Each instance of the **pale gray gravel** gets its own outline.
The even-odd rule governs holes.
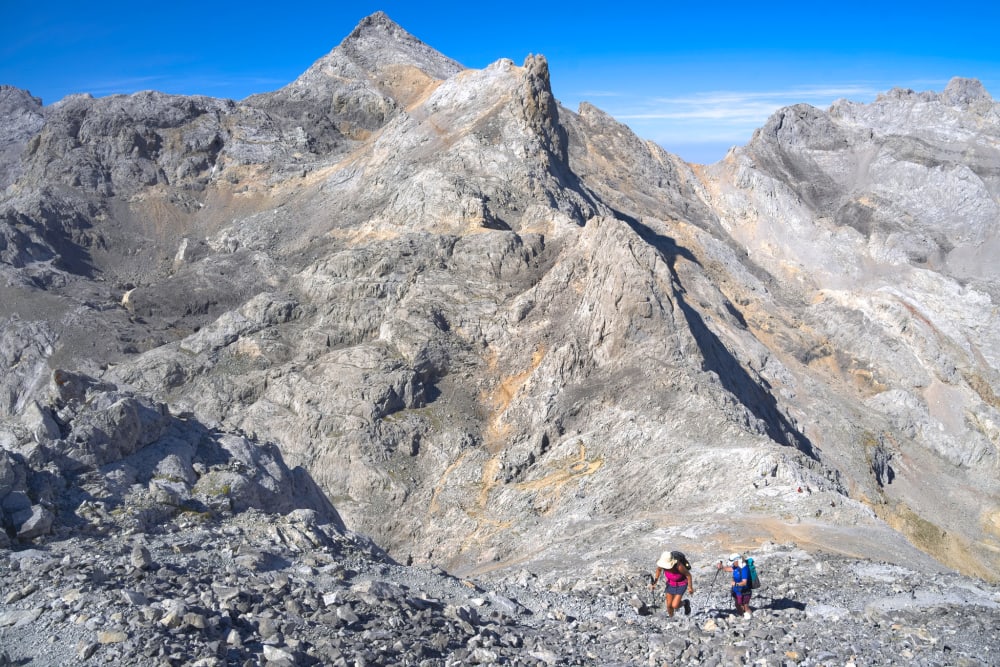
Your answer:
[[[366,540],[314,522],[308,512],[282,518],[251,511],[219,523],[172,522],[161,532],[140,535],[56,538],[30,548],[0,551],[0,579],[4,597],[0,611],[0,665],[319,665],[664,665],[992,665],[1000,616],[1000,588],[954,574],[929,576],[899,566],[804,551],[792,545],[773,545],[756,557],[765,586],[757,593],[753,618],[731,616],[725,575],[716,578],[709,567],[697,567],[692,615],[672,618],[650,608],[660,597],[648,591],[643,563],[613,562],[599,574],[574,575],[570,570],[499,570],[475,579],[458,578],[436,568],[396,565]]]

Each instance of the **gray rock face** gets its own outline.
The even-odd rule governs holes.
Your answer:
[[[829,387],[855,394],[860,439],[879,479],[885,478],[887,459],[894,478],[877,489],[890,502],[875,509],[926,547],[937,541],[936,553],[964,548],[987,564],[995,539],[996,489],[987,471],[996,459],[996,358],[1000,345],[996,332],[997,271],[998,165],[999,108],[978,82],[956,79],[941,94],[894,90],[867,106],[840,101],[827,112],[800,106],[777,113],[746,147],[712,169],[712,177],[737,185],[714,197],[728,231],[746,247],[749,258],[780,281],[787,295],[810,305],[800,310],[801,324],[821,343],[799,353],[803,362],[837,380]],[[969,480],[985,492],[986,504],[977,507],[970,493],[967,508],[956,513],[950,499]],[[911,511],[941,528],[914,524]],[[928,485],[929,473],[940,481]]]
[[[0,107],[4,112],[4,121],[0,126],[0,190],[4,190],[21,176],[19,156],[30,139],[37,134],[44,124],[44,114],[41,101],[31,96],[28,92],[6,85],[0,85]]]
[[[1000,570],[1000,486],[995,475],[1000,418],[997,312],[998,107],[976,81],[955,80],[942,93],[889,92],[868,106],[840,101],[827,111],[800,105],[777,112],[746,146],[710,168],[687,165],[588,104],[570,112],[553,98],[543,57],[464,70],[377,13],[287,88],[237,102],[146,93],[97,99],[79,96],[42,108],[25,93],[5,88],[0,101],[7,187],[0,202],[0,483],[8,541],[19,546],[81,534],[150,533],[200,521],[237,520],[247,512],[313,511],[324,521],[368,535],[400,561],[440,565],[456,572],[550,573],[562,559],[614,559],[670,541],[723,553],[774,538],[936,572],[933,560],[988,580]],[[460,655],[443,634],[433,659],[497,662],[505,642],[543,663],[567,654],[497,623],[486,633],[461,601],[440,620],[469,635]],[[748,636],[718,654],[693,629],[684,641],[658,640],[654,652],[723,661],[764,657],[782,637]],[[163,603],[147,616],[167,628],[213,628],[211,611]],[[367,622],[356,601],[385,600],[372,590],[352,590],[329,615],[338,628]],[[296,646],[265,641],[290,632],[273,622],[264,641],[274,662],[298,660]],[[249,545],[230,556],[247,568],[270,568],[274,555]],[[219,625],[211,640],[237,648],[260,639]],[[30,537],[17,532],[44,509],[53,522]],[[309,544],[310,532],[281,530],[288,544]],[[848,660],[840,644],[816,662]],[[79,650],[94,655],[102,640],[88,636]]]
[[[2,525],[23,544],[52,533],[64,535],[68,532],[146,532],[165,522],[187,517],[223,517],[253,509],[282,513],[305,508],[340,526],[336,512],[304,472],[290,470],[273,444],[258,442],[246,436],[209,429],[190,416],[172,416],[166,407],[79,374],[57,370],[39,395],[50,397],[48,402],[32,404],[50,426],[48,431],[20,429],[7,433],[8,443],[0,460],[0,502]]]

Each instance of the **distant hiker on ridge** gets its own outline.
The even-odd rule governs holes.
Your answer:
[[[690,615],[690,601],[682,598],[685,592],[690,594],[694,593],[690,564],[683,553],[676,551],[664,551],[656,563],[656,569],[650,584],[650,591],[654,589],[662,573],[666,584],[665,603],[666,611],[670,617],[674,616],[674,611],[683,605],[685,615]]]

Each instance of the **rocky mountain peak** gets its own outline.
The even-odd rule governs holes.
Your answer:
[[[385,64],[399,64],[422,65],[440,72],[427,72],[443,79],[454,73],[453,69],[462,67],[426,44],[394,22],[383,11],[378,11],[360,21],[353,31],[337,47],[361,62]]]
[[[8,85],[0,85],[0,118],[4,119],[0,126],[0,192],[20,176],[19,156],[30,138],[38,132],[44,123],[44,111],[41,100],[33,96],[28,92]]]
[[[42,107],[42,102],[39,98],[32,96],[29,91],[22,90],[13,86],[2,84],[0,87],[0,107],[7,113],[12,113],[15,109],[38,110]],[[3,129],[6,133],[10,129],[5,122]]]
[[[445,79],[463,69],[461,65],[441,54],[406,31],[393,21],[384,12],[378,12],[363,19],[353,31],[329,54],[320,59],[293,83],[289,88],[314,87],[319,86],[324,91],[331,85],[330,78],[356,78],[360,75],[371,79],[377,85],[391,90],[400,86],[400,78],[413,77],[415,73],[432,80]]]
[[[993,104],[993,99],[978,79],[956,77],[951,79],[941,95],[942,99],[950,104],[968,106],[976,104]]]
[[[437,52],[398,26],[381,11],[362,20],[352,33],[327,55],[319,59],[297,79],[278,91],[251,96],[243,102],[249,107],[263,110],[281,126],[283,134],[296,136],[297,148],[306,148],[315,155],[346,151],[357,141],[366,139],[400,112],[424,97],[439,83],[463,69],[461,65]]]

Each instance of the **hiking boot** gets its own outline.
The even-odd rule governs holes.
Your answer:
[[[683,603],[683,607],[685,616],[690,615],[691,609],[690,600],[684,598]]]

